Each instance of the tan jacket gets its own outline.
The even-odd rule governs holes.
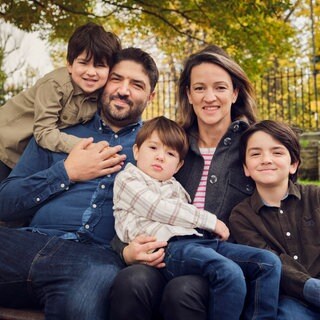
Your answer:
[[[0,160],[10,167],[14,167],[33,134],[39,145],[53,151],[69,153],[74,145],[80,140],[80,138],[60,132],[60,129],[90,120],[93,116],[97,109],[97,105],[98,93],[96,92],[90,95],[86,95],[78,86],[73,83],[66,67],[62,67],[49,73],[42,78],[38,80],[34,86],[16,95],[0,108]]]

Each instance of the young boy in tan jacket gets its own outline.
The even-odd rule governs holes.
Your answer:
[[[97,102],[100,91],[104,86],[107,80],[110,67],[113,61],[113,56],[121,47],[119,39],[112,32],[106,32],[104,28],[94,23],[88,23],[77,28],[69,40],[67,54],[67,66],[50,72],[42,78],[31,88],[16,95],[0,108],[0,182],[8,175],[17,162],[33,134],[39,145],[52,151],[69,153],[72,148],[80,139],[76,137],[60,132],[60,129],[90,120],[97,109]]]

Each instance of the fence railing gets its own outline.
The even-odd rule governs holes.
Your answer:
[[[293,126],[297,127],[304,131],[316,131],[320,130],[320,72],[313,72],[308,69],[284,69],[278,72],[266,74],[254,83],[256,93],[258,109],[258,114],[260,119],[274,119],[286,122]],[[177,79],[171,78],[169,73],[162,73],[160,77],[156,90],[156,97],[152,104],[148,106],[144,113],[143,118],[148,119],[158,115],[164,115],[174,120],[176,119],[177,98],[176,89]]]
[[[275,119],[286,122],[305,131],[320,131],[320,71],[310,71],[310,69],[296,69],[285,69],[281,70],[276,73],[270,73],[263,76],[257,81],[254,84],[257,100],[259,119]],[[164,115],[174,120],[176,119],[177,101],[177,79],[173,78],[170,73],[161,73],[159,81],[156,88],[156,96],[153,102],[146,109],[143,115],[143,119],[149,119],[159,115]],[[6,92],[5,96],[0,87],[0,96],[10,97],[19,92]]]

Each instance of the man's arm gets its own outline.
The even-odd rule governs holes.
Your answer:
[[[9,177],[0,186],[0,219],[7,221],[33,216],[39,207],[51,198],[72,187],[72,183],[79,181],[83,181],[119,171],[124,160],[124,156],[115,155],[121,148],[121,146],[109,147],[107,143],[103,141],[94,144],[91,137],[83,140],[74,148],[65,161],[62,155],[61,160],[54,162],[51,152],[38,146],[34,140],[32,139],[22,156],[19,162],[13,170]]]

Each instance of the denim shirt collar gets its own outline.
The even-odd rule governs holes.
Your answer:
[[[99,112],[97,112],[94,116],[92,121],[91,124],[91,125],[95,130],[105,132],[107,133],[114,132],[107,124],[105,124],[101,117]],[[136,127],[140,127],[143,125],[143,121],[141,119],[138,121],[133,123],[126,126],[118,131],[117,134],[120,134],[125,133],[130,130],[130,131]]]

